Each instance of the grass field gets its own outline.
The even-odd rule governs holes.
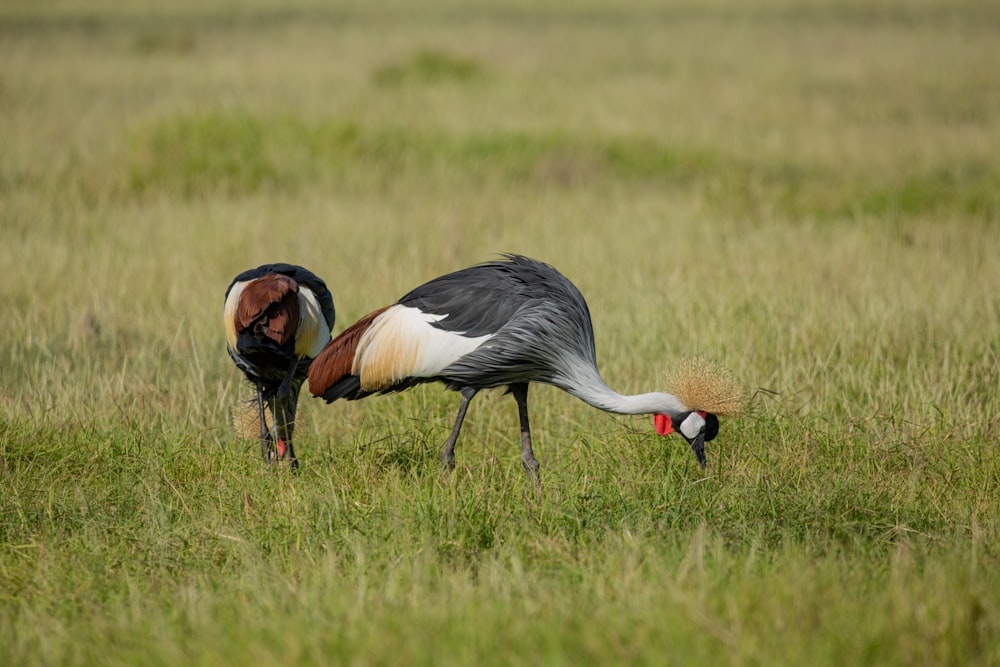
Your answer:
[[[7,269],[0,288],[0,665],[457,665],[579,664],[833,665],[1000,665],[1000,156],[999,7],[976,1],[717,1],[401,2],[9,2],[0,8],[0,261]],[[224,351],[223,291],[237,272],[272,260],[301,263],[326,278],[338,307],[337,331],[429,278],[506,251],[552,262],[580,287],[591,307],[602,374],[625,394],[661,389],[667,370],[687,356],[702,355],[732,368],[754,394],[750,416],[723,422],[704,474],[681,439],[656,437],[650,419],[606,415],[549,386],[532,389],[532,423],[544,489],[538,500],[520,467],[515,402],[496,391],[472,403],[451,477],[442,476],[438,459],[458,398],[437,386],[331,407],[303,396],[297,437],[299,474],[265,469],[256,444],[232,433],[229,412],[249,391]]]

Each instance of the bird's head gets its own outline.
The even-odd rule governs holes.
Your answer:
[[[660,436],[665,436],[676,431],[682,435],[689,443],[702,469],[706,468],[706,459],[704,447],[704,443],[715,438],[719,431],[719,421],[716,415],[702,411],[689,411],[673,415],[659,414],[654,414],[654,423],[656,431]]]
[[[701,467],[706,468],[704,444],[714,439],[719,431],[719,416],[736,417],[744,412],[747,402],[745,387],[729,371],[701,358],[692,358],[684,361],[675,368],[668,378],[668,389],[688,408],[681,411],[654,415],[654,423],[657,433],[664,436],[676,431],[686,439],[694,452]]]

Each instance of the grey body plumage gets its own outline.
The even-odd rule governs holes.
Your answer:
[[[436,279],[412,291],[400,300],[400,304],[419,308],[421,311],[446,316],[431,326],[470,337],[493,334],[492,338],[442,370],[440,379],[454,389],[468,386],[479,389],[504,386],[520,382],[542,382],[566,388],[568,367],[583,366],[596,367],[596,353],[589,309],[582,295],[572,282],[551,266],[519,255],[505,255],[508,260],[480,264]]]
[[[445,469],[454,468],[454,449],[470,400],[482,389],[506,386],[517,402],[522,438],[522,464],[537,483],[539,465],[532,452],[526,395],[531,381],[557,386],[600,410],[624,414],[661,414],[678,423],[687,420],[685,438],[705,424],[703,416],[693,413],[675,396],[660,391],[626,397],[607,387],[598,370],[590,311],[582,294],[570,280],[548,264],[510,253],[502,259],[475,265],[434,279],[408,292],[394,305],[373,312],[335,338],[309,369],[310,392],[331,402],[338,399],[356,400],[372,394],[400,391],[424,382],[441,382],[462,396],[454,426],[441,454]],[[390,357],[412,359],[400,374]]]

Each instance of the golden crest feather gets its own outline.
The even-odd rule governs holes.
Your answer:
[[[667,374],[667,389],[692,410],[704,411],[722,417],[733,418],[741,416],[747,408],[748,394],[744,385],[738,381],[732,371],[705,359],[697,357],[683,359],[674,369]]]

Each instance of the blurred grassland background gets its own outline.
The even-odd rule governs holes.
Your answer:
[[[0,289],[0,664],[41,664],[964,664],[1000,664],[1000,232],[1000,7],[975,1],[555,2],[80,2],[11,0],[0,6],[0,258],[7,270]],[[681,440],[656,438],[649,419],[605,415],[550,387],[532,389],[532,423],[545,492],[537,502],[520,468],[515,404],[497,391],[475,399],[464,429],[454,476],[441,476],[438,459],[458,398],[437,386],[331,407],[303,396],[296,445],[304,468],[294,477],[264,468],[255,445],[229,429],[229,410],[249,392],[225,352],[221,315],[224,289],[237,272],[269,261],[305,264],[328,282],[339,310],[335,332],[428,279],[506,250],[552,262],[580,287],[592,308],[601,373],[625,394],[662,388],[665,371],[687,355],[702,355],[731,367],[756,393],[749,418],[724,422],[704,476]]]

